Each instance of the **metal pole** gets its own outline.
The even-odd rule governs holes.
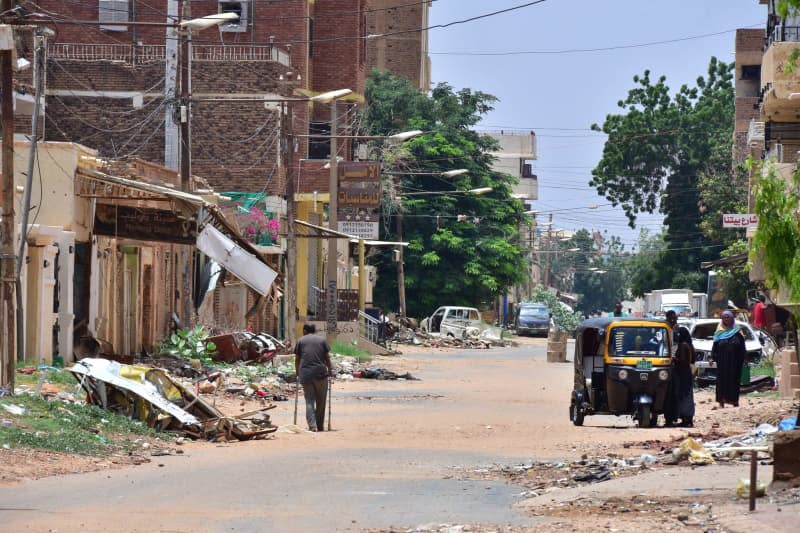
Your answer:
[[[0,301],[0,323],[3,327],[0,333],[3,338],[0,342],[0,385],[7,387],[13,391],[14,385],[14,361],[16,328],[14,291],[15,279],[14,222],[14,134],[12,50],[0,50],[0,115],[2,119],[2,134],[3,138],[2,157],[2,214],[0,218],[0,281],[2,297]],[[13,6],[13,0],[0,0],[0,12],[8,12]]]
[[[549,221],[547,237],[547,246],[545,252],[545,262],[544,285],[547,289],[550,287],[551,267],[552,255],[551,251],[552,247],[552,212],[549,216]]]
[[[285,167],[285,190],[287,206],[287,240],[285,285],[286,319],[286,328],[285,337],[289,342],[293,347],[296,340],[297,277],[297,255],[295,217],[295,198],[294,177],[292,171],[294,156],[294,138],[292,134],[293,118],[291,105],[281,104],[281,122],[282,138],[284,143],[283,160]]]
[[[406,299],[404,273],[404,250],[402,245],[398,245],[397,252],[397,276],[399,313],[400,317],[406,317]],[[400,203],[396,215],[396,230],[398,243],[403,241],[403,207]],[[400,178],[398,178],[398,191],[400,190],[399,183]]]
[[[21,294],[21,270],[27,242],[28,225],[34,169],[38,139],[40,104],[42,93],[42,81],[43,73],[41,67],[41,59],[44,53],[45,45],[44,37],[38,33],[34,36],[34,45],[36,49],[34,65],[34,78],[35,82],[34,95],[34,110],[32,120],[32,130],[27,169],[26,181],[24,190],[20,229],[21,234],[17,257],[21,259],[16,262],[15,276],[17,309],[16,314],[17,326],[17,361],[21,363],[25,361],[25,340],[23,328],[24,322],[24,309]]]
[[[366,281],[365,256],[365,243],[364,239],[359,239],[358,244],[358,254],[359,298],[359,309],[363,314],[365,311],[365,303]]]
[[[337,283],[338,243],[336,238],[330,238],[328,242],[328,251],[326,275],[327,280],[326,295],[326,338],[330,344],[337,336],[337,308],[338,304]],[[338,232],[338,166],[337,155],[338,151],[337,140],[337,103],[334,99],[331,103],[330,148],[329,201],[329,228]]]
[[[750,474],[750,480],[749,503],[749,511],[755,511],[756,506],[755,502],[756,498],[757,472],[757,460],[758,452],[754,450],[751,451]]]

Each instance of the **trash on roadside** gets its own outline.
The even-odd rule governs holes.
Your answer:
[[[738,482],[736,488],[736,493],[737,497],[742,498],[748,498],[750,493],[750,480],[742,478]],[[756,481],[756,497],[761,497],[765,496],[766,492],[766,485],[760,481]]]
[[[102,358],[84,358],[68,370],[74,374],[82,388],[87,392],[87,402],[143,422],[154,429],[181,431],[192,437],[213,440],[246,440],[263,438],[276,430],[265,411],[274,408],[274,404],[235,417],[228,417],[201,398],[195,392],[176,381],[165,370],[142,365],[126,365]]]
[[[408,372],[404,374],[398,374],[383,368],[365,368],[365,369],[353,372],[352,374],[354,378],[372,379],[381,380],[394,380],[398,379],[413,380],[417,380],[420,378],[416,378]]]
[[[19,416],[25,414],[25,409],[23,406],[12,404],[0,404],[2,408],[11,414]]]
[[[796,429],[797,417],[791,417],[782,420],[779,424],[778,429],[780,431],[790,431]]]
[[[691,450],[689,454],[689,463],[692,465],[707,465],[712,464],[715,462],[713,457],[709,451],[704,449],[699,450]]]

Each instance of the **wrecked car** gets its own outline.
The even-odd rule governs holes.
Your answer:
[[[420,325],[422,331],[433,336],[451,337],[461,339],[478,336],[483,328],[479,312],[476,308],[471,307],[449,306],[441,306],[430,317],[423,319]]]

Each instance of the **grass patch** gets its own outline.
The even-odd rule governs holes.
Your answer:
[[[360,362],[363,362],[371,360],[372,356],[367,352],[348,342],[344,342],[336,339],[332,344],[331,349],[331,353],[341,356],[353,357]]]
[[[55,400],[51,401],[28,395],[21,395],[12,397],[0,398],[0,404],[12,404],[24,407],[25,413],[21,415],[14,415],[0,408],[0,417],[13,421],[13,426],[0,426],[0,446],[7,446],[13,448],[31,448],[85,455],[105,455],[118,451],[129,451],[135,448],[134,440],[138,437],[156,437],[157,433],[142,423],[90,405],[70,404]]]
[[[15,384],[32,385],[37,384],[40,380],[43,382],[61,385],[76,385],[77,381],[72,373],[63,369],[49,368],[41,369],[37,369],[33,374],[16,373],[15,378]]]
[[[750,372],[751,376],[765,376],[774,377],[776,376],[775,365],[773,361],[764,359],[757,365],[751,367]]]

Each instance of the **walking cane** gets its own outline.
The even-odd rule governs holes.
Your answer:
[[[294,425],[297,425],[298,400],[299,394],[299,376],[296,376],[295,389],[295,393],[294,416]]]
[[[328,418],[327,431],[331,431],[331,415],[332,393],[332,387],[333,379],[329,375],[328,380]]]

